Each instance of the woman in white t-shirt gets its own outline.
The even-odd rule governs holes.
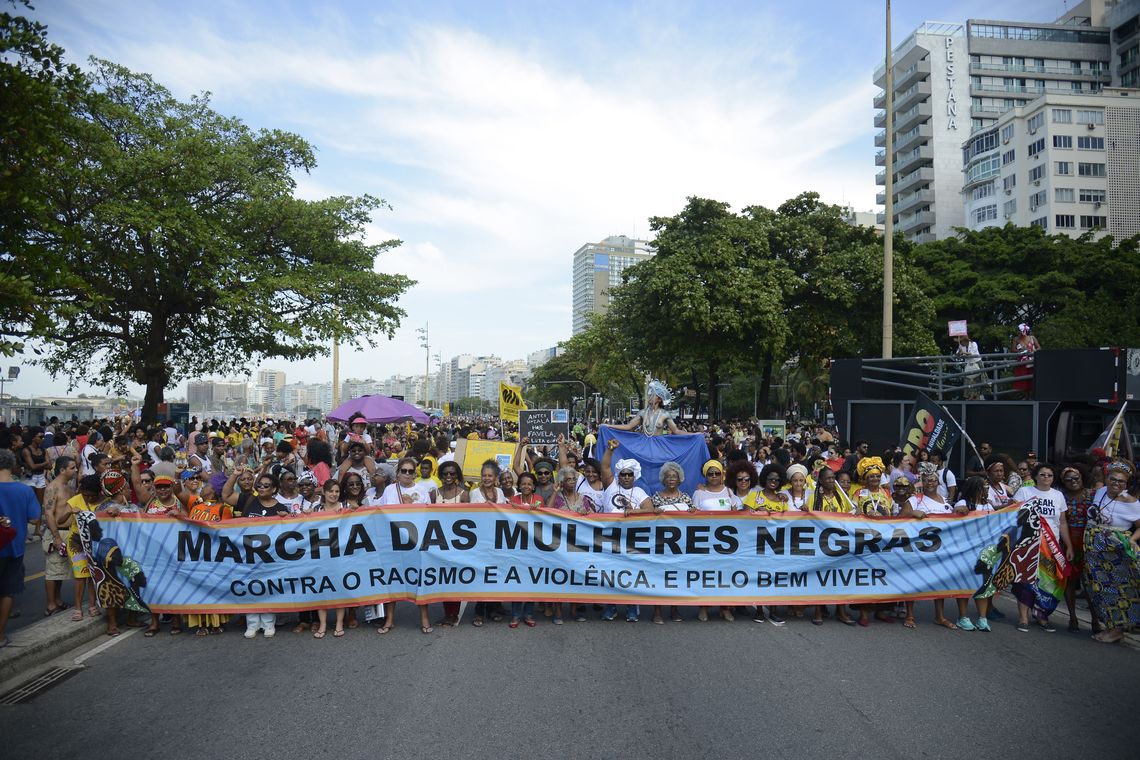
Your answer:
[[[711,459],[702,466],[702,473],[705,478],[705,483],[697,487],[694,492],[692,501],[697,510],[704,511],[725,512],[734,510],[736,499],[731,489],[726,486],[724,478],[725,469],[719,460]],[[732,622],[734,618],[731,606],[720,606],[720,615],[726,622]],[[703,622],[708,620],[708,609],[705,605],[698,608],[698,620]]]
[[[939,493],[939,480],[936,466],[930,462],[922,462],[919,466],[920,489],[901,506],[899,516],[914,519],[923,519],[929,516],[942,517],[954,514],[954,510]],[[960,615],[958,625],[946,618],[944,610],[944,599],[934,599],[935,624],[954,630],[958,628],[973,631],[975,627],[964,612],[969,598],[958,599]],[[910,627],[914,627],[913,601],[906,601],[906,617],[903,623]]]
[[[397,467],[397,481],[386,488],[381,498],[382,505],[414,504],[428,504],[437,502],[437,491],[428,481],[416,482],[417,463],[414,458],[406,457],[399,460]],[[429,634],[433,632],[428,613],[428,605],[418,604],[422,634]],[[376,631],[382,634],[388,633],[394,625],[394,614],[397,604],[393,602],[387,606],[388,614],[383,626]]]
[[[507,499],[502,490],[497,485],[500,469],[494,461],[487,461],[482,465],[479,485],[470,490],[469,502],[479,504],[483,503],[506,504]],[[481,619],[481,615],[477,611],[475,619]]]
[[[397,480],[385,488],[380,500],[382,505],[415,504],[428,504],[437,502],[437,491],[431,481],[416,481],[417,467],[416,459],[410,457],[406,457],[399,460],[397,467]]]
[[[1089,520],[1085,530],[1085,555],[1084,586],[1088,594],[1090,608],[1105,628],[1092,637],[1102,643],[1115,643],[1121,640],[1126,630],[1140,628],[1140,563],[1136,560],[1140,553],[1140,503],[1128,491],[1130,479],[1134,477],[1133,465],[1124,461],[1113,461],[1106,466],[1105,492],[1097,498],[1089,512]]]
[[[1033,486],[1023,486],[1016,492],[1015,500],[1022,502],[1035,500],[1039,507],[1041,521],[1047,525],[1053,537],[1061,545],[1066,560],[1073,561],[1073,552],[1067,522],[1067,502],[1063,493],[1054,487],[1055,473],[1052,465],[1042,462],[1032,470]],[[1037,580],[1027,583],[1014,583],[1010,589],[1018,599],[1019,622],[1017,627],[1019,631],[1028,632],[1030,610],[1035,608],[1038,625],[1047,632],[1056,631],[1048,617],[1056,607],[1058,600],[1051,595],[1039,591]]]

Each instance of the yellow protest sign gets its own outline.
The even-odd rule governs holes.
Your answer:
[[[450,416],[451,412],[451,406],[450,402],[444,402],[443,406],[444,416]]]
[[[513,422],[517,424],[519,420],[518,410],[528,408],[523,401],[521,391],[521,387],[512,386],[500,381],[499,388],[499,415],[502,420]]]
[[[498,463],[501,469],[510,469],[511,464],[516,444],[499,441],[467,439],[460,438],[457,442],[455,454],[455,461],[461,466],[464,480],[478,482],[480,476],[483,463],[490,459]]]

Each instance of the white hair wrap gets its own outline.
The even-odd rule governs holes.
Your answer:
[[[625,470],[632,470],[634,477],[636,479],[641,478],[642,470],[640,463],[634,459],[620,459],[615,466],[615,473],[619,474]]]

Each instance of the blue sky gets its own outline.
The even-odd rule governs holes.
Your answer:
[[[367,235],[376,242],[398,236],[405,244],[377,260],[378,270],[406,273],[420,282],[400,301],[408,316],[394,340],[375,350],[342,351],[341,378],[421,373],[425,357],[414,329],[429,323],[433,354],[492,354],[515,359],[564,339],[570,334],[570,265],[575,249],[611,234],[648,235],[648,217],[675,214],[691,194],[715,198],[736,206],[775,205],[805,190],[817,190],[826,201],[868,210],[874,205],[873,72],[883,56],[882,3],[865,0],[806,3],[725,2],[567,3],[519,2],[134,2],[40,0],[33,15],[49,25],[49,35],[77,63],[95,55],[151,74],[180,97],[210,90],[215,109],[258,127],[290,129],[317,148],[318,168],[297,181],[302,197],[368,193],[386,199],[394,209],[377,213]],[[892,12],[896,45],[923,20],[964,22],[968,18],[1051,20],[1064,11],[1064,2],[1001,0],[939,3],[895,0]],[[290,381],[322,382],[331,378],[330,359],[288,364],[267,360],[262,366],[284,369]],[[67,385],[26,364],[16,393],[64,393]]]

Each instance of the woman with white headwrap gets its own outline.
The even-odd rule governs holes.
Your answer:
[[[622,425],[608,425],[613,429],[617,430],[641,432],[648,436],[663,435],[667,429],[670,434],[679,434],[680,432],[673,420],[670,412],[665,407],[672,402],[672,395],[668,388],[661,381],[653,380],[648,383],[646,399],[646,406],[626,423]]]
[[[619,445],[616,439],[611,439],[601,464],[603,469],[603,481],[610,481],[604,491],[599,511],[603,513],[612,513],[628,514],[653,511],[652,501],[648,494],[635,483],[641,477],[641,464],[633,458],[618,460],[611,472],[610,463],[613,451]],[[638,605],[626,605],[626,622],[638,622],[639,610]],[[617,609],[616,605],[610,604],[603,608],[602,620],[612,621],[616,617]]]

